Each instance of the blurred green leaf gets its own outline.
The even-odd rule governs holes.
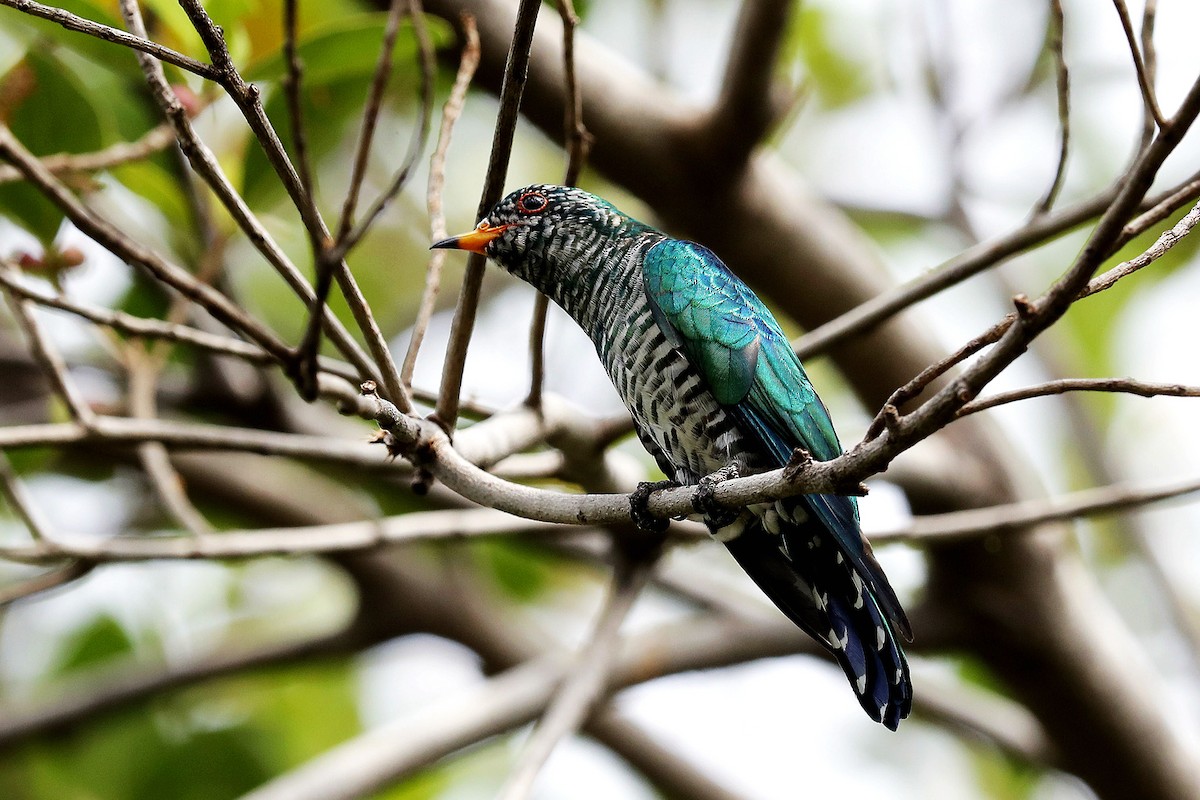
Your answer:
[[[179,741],[169,743],[154,760],[138,773],[126,796],[133,800],[207,800],[239,797],[272,776],[260,761],[250,741],[241,730],[197,731]]]
[[[1043,776],[1041,771],[1027,764],[1017,761],[990,747],[979,745],[968,749],[976,769],[982,796],[994,800],[1026,800],[1034,796]]]
[[[74,31],[70,31],[50,21],[23,14],[10,14],[5,21],[5,28],[31,48],[48,53],[68,50],[82,56],[101,69],[119,71],[131,77],[141,75],[134,53],[126,47]],[[52,5],[91,21],[123,30],[125,26],[112,5],[113,12],[103,5],[85,0],[57,0]]]
[[[112,174],[127,188],[154,204],[177,229],[191,230],[191,212],[188,200],[177,176],[155,161],[146,160],[121,165],[112,169]]]
[[[90,624],[75,632],[65,644],[55,671],[59,674],[64,674],[110,662],[120,656],[132,653],[134,649],[134,643],[122,626],[110,615],[102,615]]]
[[[436,800],[444,795],[451,784],[446,768],[437,768],[424,771],[406,780],[399,785],[383,791],[372,796],[372,800]]]
[[[479,542],[477,552],[484,567],[502,591],[514,599],[523,602],[534,600],[544,591],[550,582],[552,570],[549,564],[541,559],[527,547],[497,539]]]
[[[300,667],[265,671],[233,681],[221,688],[226,697],[242,697],[249,701],[250,716],[245,724],[261,756],[279,771],[297,766],[335,745],[355,735],[361,730],[353,667],[349,662],[308,663]]]
[[[174,0],[145,0],[145,20],[151,39],[203,61],[208,61],[208,55],[198,34],[181,5]],[[222,19],[224,25],[230,22]]]
[[[0,82],[0,118],[4,119],[20,141],[37,156],[63,152],[78,153],[98,149],[103,141],[99,117],[87,92],[72,70],[46,53],[31,49],[23,59],[5,74]],[[53,242],[64,215],[32,188],[20,183],[0,184],[0,212],[17,221],[46,246]]]
[[[43,247],[49,248],[62,224],[63,214],[37,190],[30,185],[22,182],[0,184],[0,216],[6,216],[37,238]]]
[[[831,31],[831,18],[828,10],[805,3],[794,17],[791,33],[786,44],[782,64],[798,60],[805,68],[807,78],[821,102],[827,107],[838,107],[847,105],[865,96],[871,88],[865,73],[865,65],[851,54],[838,49]]]
[[[117,309],[136,316],[143,317],[165,318],[170,305],[169,299],[162,287],[135,270],[131,273],[132,283],[121,300],[116,305]]]
[[[367,13],[348,17],[315,29],[300,37],[297,52],[303,66],[303,79],[313,85],[322,85],[353,78],[368,78],[375,70],[386,25],[387,13]],[[416,69],[417,44],[409,21],[401,24],[393,51],[394,73],[413,73]],[[245,69],[245,76],[249,81],[279,80],[285,74],[285,63],[282,51],[276,52]],[[426,14],[425,20],[436,48],[448,44],[453,38],[451,30],[444,20]],[[365,94],[365,84],[360,91],[360,103]]]

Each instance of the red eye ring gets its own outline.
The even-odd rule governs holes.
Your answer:
[[[516,205],[518,211],[527,214],[535,214],[544,211],[548,205],[548,199],[543,193],[535,191],[531,191],[523,194],[518,198]]]

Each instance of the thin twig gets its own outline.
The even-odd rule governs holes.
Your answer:
[[[1179,397],[1200,397],[1200,387],[1176,384],[1150,383],[1127,379],[1106,378],[1102,379],[1060,379],[1037,385],[1000,393],[973,401],[963,406],[958,415],[960,417],[979,412],[1001,405],[1032,398],[1078,391],[1119,393],[1136,395],[1144,397],[1164,396]]]
[[[151,55],[164,62],[169,63],[212,81],[219,81],[220,74],[212,65],[201,62],[140,36],[132,35],[124,31],[85,19],[62,9],[27,0],[0,0],[0,5],[8,6],[30,15],[51,21],[68,30],[83,33],[98,39],[118,44]]]
[[[618,653],[620,628],[652,572],[656,558],[629,561],[620,558],[616,564],[610,592],[589,640],[578,654],[575,667],[557,690],[547,709],[528,740],[498,797],[502,800],[524,800],[529,796],[537,776],[559,742],[579,729],[606,689],[609,675]]]
[[[152,94],[174,130],[180,146],[196,174],[208,185],[248,239],[301,299],[311,305],[315,294],[305,277],[274,240],[227,177],[214,154],[199,138],[173,89],[167,81],[161,65],[151,59],[139,57],[142,69]],[[324,313],[321,320],[338,350],[357,367],[363,379],[377,377],[371,361],[332,313]],[[122,0],[121,9],[131,30],[144,36],[145,27],[140,8],[134,0]]]
[[[1116,266],[1091,280],[1080,294],[1080,297],[1086,297],[1109,288],[1121,279],[1147,266],[1165,255],[1176,243],[1189,234],[1200,221],[1200,203],[1198,203],[1171,228],[1162,232],[1153,244],[1137,256]]]
[[[144,159],[165,149],[175,142],[175,137],[170,125],[162,124],[151,129],[139,138],[131,142],[119,142],[101,150],[89,153],[62,153],[40,157],[43,164],[53,174],[93,172]],[[0,164],[0,184],[22,180],[24,176],[14,167]]]
[[[1200,491],[1200,478],[1194,478],[1151,484],[1115,484],[1073,492],[1055,498],[1032,500],[997,506],[918,517],[905,527],[873,532],[869,536],[873,544],[900,542],[924,543],[933,541],[956,540],[1011,531],[1023,530],[1036,525],[1142,508],[1159,502],[1183,497]]]
[[[427,189],[427,205],[430,219],[431,241],[437,241],[447,236],[443,198],[446,158],[455,124],[462,113],[468,89],[480,60],[480,43],[474,17],[465,12],[460,16],[464,41],[458,70],[450,94],[443,107],[442,120],[434,152],[431,156]],[[412,329],[410,342],[401,367],[401,378],[405,386],[411,387],[417,357],[433,314],[440,285],[442,268],[448,253],[445,249],[432,250],[427,270],[424,287]]]
[[[353,227],[355,212],[365,176],[374,136],[386,89],[392,70],[394,46],[398,35],[402,16],[406,10],[411,19],[415,13],[414,4],[409,0],[391,0],[379,54],[366,101],[351,166],[350,180],[343,203],[336,239],[338,243],[346,241]],[[420,136],[414,131],[413,140],[419,140]]]
[[[36,308],[32,302],[11,291],[6,291],[5,296],[15,319],[25,335],[34,357],[73,419],[86,428],[94,422],[95,415],[75,384],[60,353],[47,337],[36,318]],[[10,281],[16,279],[11,269],[5,266],[5,270]]]
[[[1141,42],[1142,56],[1147,82],[1151,86],[1156,86],[1157,68],[1157,52],[1154,40],[1154,30],[1157,13],[1157,0],[1145,0],[1140,38]],[[1140,146],[1144,147],[1152,138],[1156,122],[1150,114],[1144,115],[1142,137]]]
[[[411,21],[418,46],[418,62],[421,80],[420,101],[418,112],[417,132],[410,139],[408,152],[404,160],[394,173],[386,188],[376,199],[360,221],[339,244],[339,253],[347,252],[356,245],[399,193],[411,176],[428,139],[434,106],[434,80],[436,76],[436,67],[434,47],[426,22],[421,0],[409,0]]]
[[[1136,71],[1138,83],[1143,99],[1147,115],[1160,129],[1166,126],[1167,122],[1159,106],[1151,77],[1141,53],[1128,9],[1124,0],[1112,0],[1119,15]]]
[[[1040,246],[1087,223],[1103,212],[1113,200],[1119,187],[1114,185],[1091,199],[1029,220],[1018,229],[998,239],[976,245],[916,278],[883,292],[834,319],[810,331],[793,342],[794,349],[802,359],[811,358],[852,337],[867,334],[898,313],[942,291],[1030,249]],[[1139,206],[1144,210],[1170,205],[1170,209],[1156,219],[1161,219],[1200,193],[1200,176],[1194,176],[1183,183],[1150,198]],[[1126,230],[1113,246],[1118,249],[1135,236]]]
[[[219,73],[219,82],[239,108],[276,173],[295,204],[310,235],[324,241],[330,238],[330,233],[314,204],[309,203],[298,175],[263,107],[260,90],[244,80],[234,64],[220,27],[216,25],[198,0],[180,0],[180,4],[192,22]],[[403,389],[387,343],[358,285],[343,260],[336,266],[335,275],[344,298],[367,344],[386,392],[401,409],[411,409],[411,400]],[[297,376],[301,387],[306,395],[313,395],[315,381],[310,373]],[[287,361],[296,361],[294,354],[289,352]],[[309,366],[309,362],[300,359],[299,366]]]
[[[213,528],[188,498],[181,479],[171,463],[167,449],[161,442],[145,442],[137,446],[137,453],[141,466],[164,509],[177,524],[197,538],[203,538],[214,532]],[[131,416],[136,419],[153,419],[157,416],[156,391],[159,365],[143,347],[133,344],[126,348],[125,360],[129,378],[129,403]]]
[[[45,563],[70,558],[82,559],[92,562],[133,562],[167,560],[239,559],[302,554],[323,554],[369,550],[388,545],[424,541],[453,541],[484,536],[552,534],[562,527],[549,523],[532,521],[489,509],[466,509],[409,513],[377,520],[287,528],[224,531],[220,536],[203,537],[183,536],[122,536],[103,538],[61,533],[27,544],[0,545],[0,558],[27,563]]]
[[[306,204],[313,205],[316,199],[303,113],[303,65],[298,55],[297,45],[298,35],[298,0],[283,0],[283,29],[284,35],[282,47],[286,70],[282,83],[288,108],[296,167]],[[315,216],[317,211],[314,206],[308,213]]]
[[[572,0],[558,0],[557,4],[563,28],[564,86],[568,100],[565,104],[564,123],[564,139],[567,144],[568,162],[563,181],[564,186],[575,186],[583,169],[591,143],[591,137],[583,123],[582,93],[576,75],[574,49],[574,34],[579,22]],[[536,408],[540,406],[544,385],[545,361],[544,342],[549,301],[546,296],[536,293],[530,329],[530,350],[531,372],[530,388],[526,401],[529,406]]]
[[[49,525],[38,510],[26,487],[12,466],[6,454],[0,450],[0,487],[11,506],[11,510],[24,522],[34,542],[45,540],[49,535]]]
[[[7,126],[0,124],[0,156],[8,159],[49,199],[57,205],[84,233],[127,262],[143,267],[161,282],[175,289],[210,312],[214,317],[232,329],[242,332],[280,360],[285,361],[291,353],[274,333],[221,293],[198,281],[187,271],[136,241],[86,207],[17,140]]]
[[[77,560],[25,580],[0,587],[0,609],[13,603],[71,583],[87,575],[95,565],[89,561]]]
[[[257,364],[265,365],[278,363],[274,357],[259,346],[231,337],[212,333],[184,325],[151,318],[144,318],[98,306],[80,303],[27,286],[12,277],[10,270],[17,268],[13,262],[0,258],[0,286],[45,307],[61,310],[132,337],[168,341],[191,346],[210,352],[233,356]],[[322,359],[322,370],[350,381],[358,380],[360,374],[348,365],[328,359]]]
[[[1053,206],[1064,183],[1070,143],[1070,83],[1069,72],[1064,53],[1064,33],[1065,19],[1061,0],[1050,0],[1050,49],[1056,68],[1056,89],[1060,144],[1058,161],[1054,177],[1048,190],[1035,207],[1033,215],[1038,216],[1047,213]]]
[[[545,370],[545,348],[544,343],[549,305],[549,298],[541,292],[536,292],[532,311],[529,338],[531,372],[530,387],[525,404],[532,408],[540,407],[543,395]]]
[[[868,430],[867,438],[873,438],[881,433],[888,424],[889,409],[898,410],[906,403],[917,396],[934,381],[988,345],[998,342],[1021,316],[1016,313],[1010,313],[991,328],[943,359],[928,367],[908,383],[894,392]],[[1134,258],[1119,264],[1090,280],[1077,297],[1081,299],[1109,289],[1119,281],[1159,259],[1200,222],[1200,204],[1197,204],[1169,230],[1163,232],[1151,246]],[[1027,308],[1030,302],[1021,298],[1020,305]],[[1117,238],[1124,239],[1128,225]],[[963,403],[970,401],[968,396]]]
[[[506,63],[500,96],[500,103],[487,174],[476,217],[481,219],[501,198],[513,141],[521,98],[528,75],[528,65],[537,15],[541,3],[537,0],[521,0]],[[485,262],[484,256],[473,252],[469,257],[451,328],[443,369],[436,416],[447,430],[453,431],[457,424],[463,371],[477,309]]]
[[[318,276],[317,303],[322,304],[328,295],[330,272],[338,270],[350,275],[344,258],[358,244],[406,184],[413,173],[428,136],[432,114],[435,67],[433,48],[419,0],[408,0],[408,12],[418,44],[418,58],[421,75],[421,97],[416,128],[410,138],[407,155],[392,177],[386,188],[374,201],[357,225],[353,224],[355,208],[365,172],[371,144],[388,76],[391,70],[391,53],[399,23],[400,0],[393,0],[383,47],[365,114],[350,187],[347,194],[336,240],[314,243]],[[297,356],[303,363],[302,374],[312,374],[319,344],[319,334],[314,317],[310,317],[309,325]],[[406,394],[409,388],[399,374],[392,375],[396,368],[389,358],[389,380],[401,393],[401,407],[411,408],[411,399]]]
[[[627,762],[652,784],[663,797],[680,800],[748,800],[748,796],[720,784],[701,767],[665,745],[641,726],[621,715],[611,707],[594,714],[584,728],[585,732]]]
[[[317,358],[321,339],[321,318],[325,313],[334,273],[347,251],[338,247],[345,243],[353,224],[353,219],[366,170],[375,131],[392,65],[394,47],[399,29],[404,0],[391,0],[390,7],[373,78],[370,86],[352,162],[350,181],[344,200],[336,239],[332,240],[318,229],[310,226],[309,231],[316,275],[314,299],[310,305],[308,321],[296,353],[297,376],[302,396],[310,400],[316,397]],[[320,215],[315,208],[309,213],[314,219]]]

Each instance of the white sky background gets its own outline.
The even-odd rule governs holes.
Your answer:
[[[962,126],[967,211],[980,234],[993,236],[1018,226],[1051,178],[1058,153],[1054,97],[1048,94],[1013,107],[998,102],[1014,77],[1026,74],[1041,42],[1045,3],[1038,0],[824,0],[809,3],[832,13],[835,38],[870,65],[871,75],[891,88],[862,103],[833,111],[806,108],[780,142],[784,158],[821,192],[848,204],[938,214],[950,185],[946,123],[925,100],[916,55],[929,44],[952,77],[949,108]],[[910,721],[895,735],[866,719],[840,673],[830,665],[798,657],[661,680],[622,694],[620,708],[682,753],[755,800],[857,796],[947,799],[981,797],[974,753],[938,729]],[[46,652],[5,660],[17,645],[104,608],[124,620],[166,631],[177,658],[202,649],[215,630],[228,577],[222,570],[192,564],[105,569],[73,591],[14,610],[0,629],[0,677],[10,689],[29,679]],[[1140,102],[1120,25],[1110,3],[1070,0],[1065,3],[1075,143],[1065,198],[1099,187],[1110,177],[1090,168],[1123,163],[1140,125]],[[702,103],[714,96],[737,4],[712,0],[668,1],[662,40],[637,21],[646,2],[594,2],[584,30],[628,59],[665,68],[666,78],[682,92]],[[1116,325],[1118,376],[1200,384],[1194,343],[1200,340],[1200,269],[1194,264],[1136,298]],[[414,638],[380,648],[362,660],[360,709],[368,725],[384,722],[480,679],[473,656],[458,646],[427,638]],[[1200,471],[1193,400],[1123,399],[1104,446],[1118,454],[1129,478],[1155,481]],[[526,325],[532,292],[515,284],[482,307],[465,377],[467,392],[503,405],[523,397],[527,381]],[[1105,586],[1164,672],[1164,701],[1187,726],[1200,715],[1195,665],[1182,658],[1154,599],[1131,602],[1150,591],[1143,575],[1105,574]],[[559,750],[541,778],[537,798],[644,798],[654,796],[600,748],[578,740]],[[599,414],[620,411],[620,405],[583,334],[556,309],[549,326],[547,388]],[[1169,110],[1200,67],[1194,32],[1200,29],[1200,8],[1191,0],[1161,0],[1158,30],[1161,98]],[[1059,447],[1064,412],[1050,400],[995,413],[1051,489],[1068,489]],[[986,275],[926,304],[932,329],[949,345],[961,343],[1007,310]],[[1200,603],[1196,508],[1181,505],[1143,515],[1176,583],[1193,605]],[[492,121],[469,108],[459,132],[450,180],[474,180],[483,173]],[[917,275],[962,248],[963,242],[951,234],[889,249],[880,255],[901,279]],[[107,518],[113,531],[123,519],[119,512],[86,513],[111,500],[75,494],[71,504],[53,503],[64,488],[47,480],[31,487],[72,530]],[[541,173],[550,146],[523,138],[514,157],[510,186],[554,177]],[[301,567],[306,583],[267,566],[249,580],[263,592],[263,607],[285,606],[269,587],[320,587],[321,575]],[[441,314],[435,321],[418,369],[418,383],[434,387],[449,319]],[[912,553],[884,547],[879,558],[904,593],[920,580]],[[1064,265],[1021,258],[1005,274],[1036,292]],[[447,796],[459,800],[492,796],[491,772],[467,770]],[[868,531],[903,513],[884,490],[862,504]],[[1076,782],[1051,777],[1033,792],[1037,800],[1090,797]],[[70,284],[83,297],[113,290],[101,263]],[[995,390],[1038,381],[1042,373],[1027,359],[996,382]],[[715,547],[681,556],[699,558],[755,591]],[[1200,161],[1195,147],[1171,160],[1166,178],[1183,177]],[[631,624],[645,625],[673,612],[652,601],[640,606]],[[839,424],[845,441],[856,440],[866,419],[852,409]],[[449,212],[451,231],[470,228],[472,205]],[[1077,239],[1053,250],[1069,260]],[[0,244],[10,250],[12,231],[0,227]]]

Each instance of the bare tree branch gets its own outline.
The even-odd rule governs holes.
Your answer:
[[[564,89],[568,100],[565,104],[564,129],[568,161],[563,181],[564,186],[575,186],[583,169],[591,143],[591,138],[583,122],[582,97],[576,76],[574,60],[574,33],[579,22],[572,0],[556,0],[563,31]],[[535,296],[530,332],[530,352],[531,370],[530,389],[525,402],[536,409],[541,403],[544,383],[545,363],[544,342],[549,299],[539,292]]]
[[[97,171],[144,159],[167,148],[176,142],[174,132],[169,125],[163,124],[151,129],[137,140],[130,142],[119,142],[96,152],[88,153],[63,153],[41,157],[42,164],[52,173],[59,174]],[[0,164],[0,184],[23,180],[22,174],[14,167]]]
[[[277,134],[264,111],[259,88],[246,82],[237,69],[225,41],[223,31],[214,23],[198,0],[179,0],[208,51],[219,76],[217,80],[238,107],[299,212],[311,236],[323,242],[330,238],[330,232],[309,197]],[[387,343],[356,281],[343,260],[335,267],[335,277],[350,310],[365,339],[387,394],[403,409],[411,408],[411,402],[402,386]],[[296,375],[304,394],[310,399],[315,398],[316,377],[303,369]],[[311,367],[310,361],[298,361],[298,367]],[[295,358],[289,354],[286,360],[290,364]]]
[[[1160,128],[1164,127],[1167,123],[1158,103],[1152,80],[1143,59],[1125,0],[1112,0],[1119,15],[1136,71],[1139,88],[1142,94],[1147,116]]]
[[[36,318],[36,307],[31,301],[8,290],[5,295],[14,317],[25,334],[34,357],[54,387],[56,393],[64,403],[70,416],[84,428],[90,427],[96,416],[75,384],[61,355],[46,336]],[[10,274],[6,276],[10,281],[14,278],[11,269],[6,266],[1,268]]]
[[[1038,216],[1047,213],[1053,206],[1063,185],[1065,177],[1070,143],[1070,76],[1064,53],[1064,44],[1063,40],[1065,23],[1063,9],[1061,0],[1050,0],[1050,49],[1056,68],[1056,86],[1057,108],[1060,136],[1058,161],[1054,177],[1050,186],[1035,207],[1033,215]]]
[[[917,517],[908,527],[873,532],[870,539],[878,544],[900,541],[928,543],[934,540],[954,540],[1019,530],[1040,524],[1135,509],[1166,500],[1177,498],[1200,491],[1200,479],[1192,478],[1149,485],[1119,484],[1082,490],[1046,500],[1031,500],[1007,505]]]
[[[430,220],[431,241],[437,241],[447,236],[443,206],[443,193],[446,157],[451,140],[454,126],[461,114],[469,86],[479,61],[479,39],[473,17],[464,12],[461,21],[464,39],[460,62],[450,94],[443,107],[443,114],[436,146],[430,162],[427,192],[427,204]],[[416,317],[412,326],[411,339],[402,364],[401,378],[404,385],[411,386],[416,360],[435,307],[436,298],[440,287],[442,267],[448,254],[446,250],[431,250],[425,283]]]
[[[214,537],[166,536],[121,536],[104,539],[60,533],[29,545],[0,545],[0,558],[27,563],[51,563],[68,558],[97,562],[130,562],[168,560],[239,559],[272,556],[358,551],[414,541],[461,540],[474,537],[549,533],[559,528],[554,524],[531,521],[488,509],[466,509],[409,513],[384,519],[293,528],[228,531]]]
[[[0,610],[14,603],[72,583],[88,574],[95,567],[93,563],[81,560],[70,562],[63,566],[48,571],[29,579],[0,587]]]
[[[747,800],[746,796],[718,783],[699,768],[663,745],[641,728],[610,707],[599,711],[586,723],[585,731],[640,772],[666,797],[693,800]]]
[[[550,700],[547,709],[528,740],[498,796],[502,800],[523,800],[529,796],[537,776],[559,742],[579,729],[600,698],[619,645],[618,633],[622,624],[651,574],[656,557],[633,560],[618,559],[609,594],[589,639],[577,656],[575,665]]]
[[[532,43],[540,3],[535,0],[521,0],[517,12],[517,22],[513,32],[500,95],[500,109],[497,118],[488,170],[476,216],[480,219],[501,199],[522,95],[526,81]],[[472,253],[469,257],[451,328],[443,369],[436,416],[448,431],[453,431],[457,424],[463,371],[478,304],[485,260],[481,254]]]
[[[188,498],[181,479],[171,463],[167,448],[161,442],[144,442],[137,446],[138,457],[143,470],[166,512],[185,530],[197,538],[203,538],[214,532],[214,529]],[[128,394],[131,416],[137,419],[154,419],[157,415],[156,393],[159,367],[152,355],[135,344],[126,348],[125,361],[129,378]]]
[[[185,270],[135,241],[88,209],[14,137],[8,127],[0,124],[0,155],[7,159],[48,198],[63,210],[76,226],[112,252],[127,261],[142,267],[158,279],[198,304],[232,329],[243,332],[279,360],[286,360],[290,351],[271,331],[219,292],[199,282]]]
[[[1177,384],[1150,383],[1127,379],[1103,379],[1061,379],[1033,386],[1001,393],[970,402],[959,411],[959,417],[986,410],[1001,405],[1032,398],[1078,391],[1124,393],[1147,397],[1161,396],[1184,397],[1200,397],[1200,387]]]
[[[795,3],[788,0],[748,0],[742,3],[719,95],[705,124],[706,146],[719,155],[713,161],[736,169],[745,162],[752,150],[759,145],[779,118],[780,104],[775,103],[774,84],[775,69],[781,49],[789,31],[789,23]]]
[[[0,5],[4,5],[33,16],[49,20],[68,30],[83,33],[98,39],[118,44],[151,55],[160,60],[210,80],[219,81],[219,72],[211,65],[205,64],[145,38],[82,18],[63,9],[45,5],[29,0],[0,0]]]
[[[25,486],[13,468],[6,454],[0,450],[0,486],[13,511],[25,524],[33,540],[39,542],[49,537],[49,525],[38,510]]]

